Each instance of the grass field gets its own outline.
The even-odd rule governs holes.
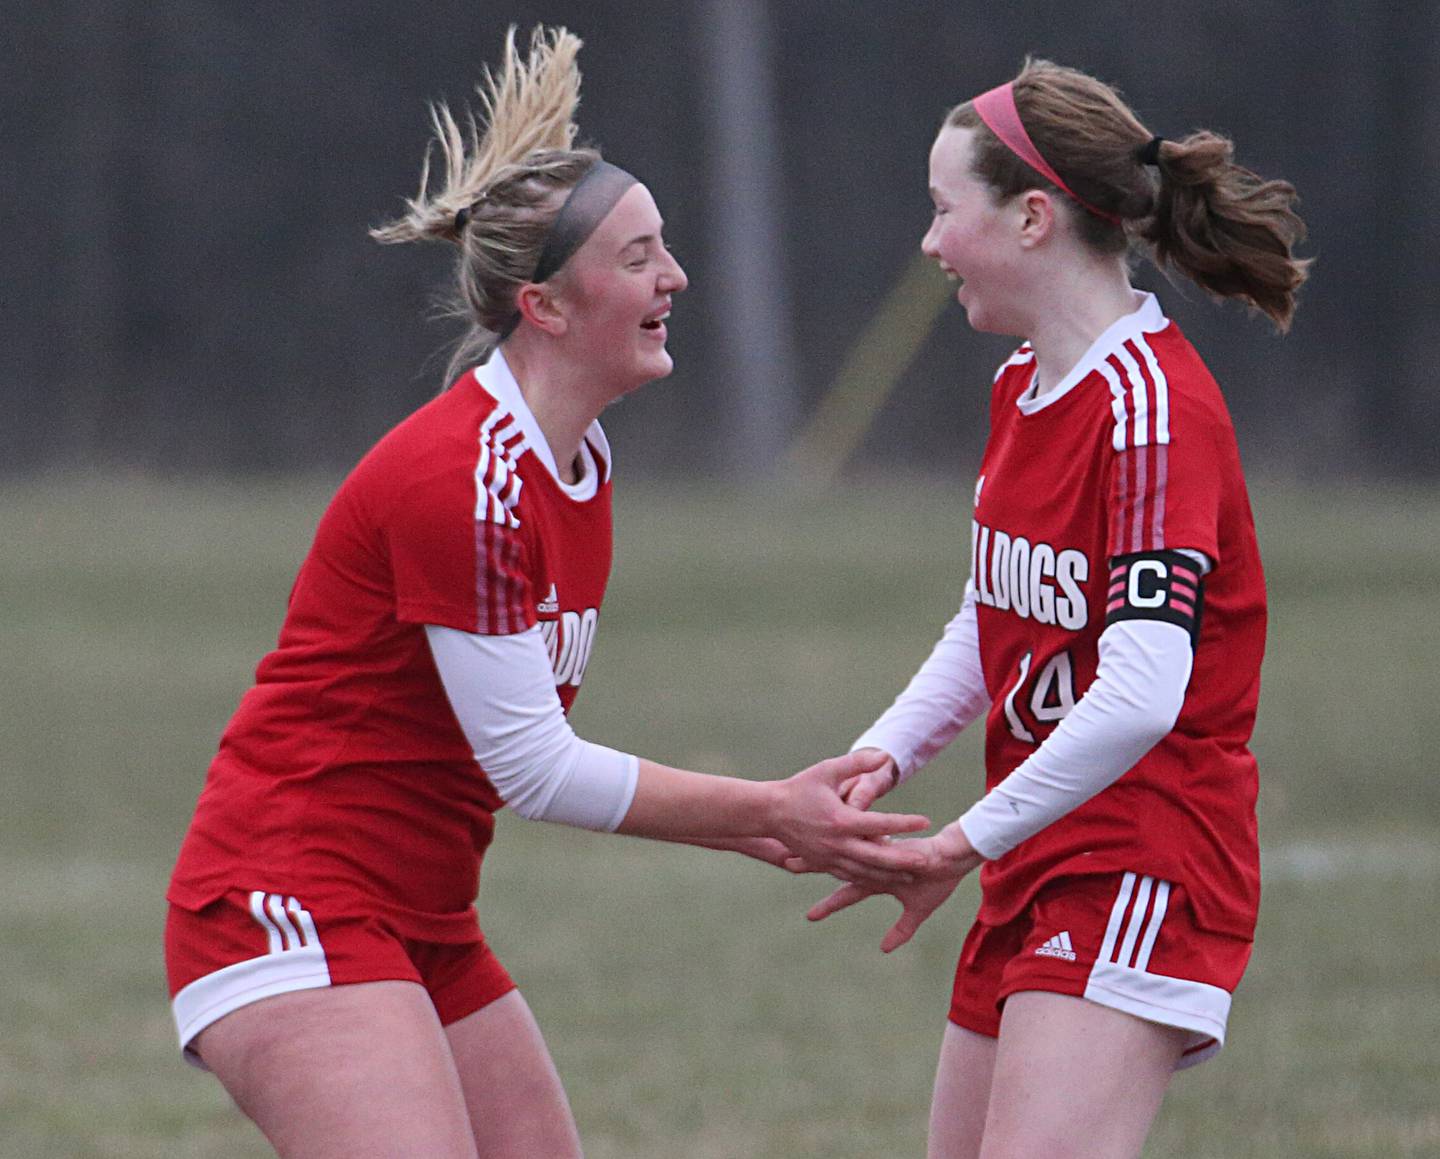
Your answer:
[[[73,481],[0,487],[0,648],[7,665],[0,696],[0,1155],[34,1157],[262,1156],[269,1153],[213,1081],[181,1065],[173,1041],[159,952],[165,879],[215,740],[260,655],[274,639],[288,586],[329,488],[317,483],[192,487]],[[1232,1014],[1230,1045],[1218,1061],[1177,1078],[1146,1154],[1159,1157],[1440,1156],[1440,821],[1440,715],[1434,708],[1440,624],[1428,605],[1440,557],[1440,493],[1417,491],[1315,492],[1269,489],[1256,496],[1274,615],[1259,729],[1267,883],[1257,952]],[[480,903],[483,923],[544,1025],[593,1159],[918,1155],[954,956],[976,901],[970,884],[898,955],[877,953],[890,905],[880,901],[812,928],[801,914],[825,886],[735,858],[541,826],[504,816]],[[575,722],[584,736],[692,767],[770,776],[841,750],[903,684],[956,604],[969,539],[963,487],[919,482],[905,489],[840,491],[822,498],[744,493],[621,492],[616,573]],[[894,801],[949,820],[976,795],[979,749],[965,737]]]

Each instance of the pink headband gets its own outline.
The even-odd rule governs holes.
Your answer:
[[[1021,121],[1014,95],[1012,82],[1008,82],[974,98],[972,104],[977,114],[1005,146],[1030,167],[1050,181],[1091,214],[1117,225],[1122,224],[1122,219],[1116,215],[1100,210],[1075,194],[1040,154]]]

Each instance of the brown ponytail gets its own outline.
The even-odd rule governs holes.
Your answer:
[[[1086,204],[1121,221],[1117,224],[1085,209],[1025,163],[984,124],[970,101],[954,108],[944,125],[975,130],[975,173],[1002,201],[1035,187],[1054,192],[1069,208],[1081,240],[1100,253],[1122,254],[1133,241],[1147,243],[1157,267],[1174,267],[1216,297],[1241,299],[1266,314],[1282,332],[1288,329],[1295,307],[1295,292],[1307,276],[1309,261],[1295,258],[1292,249],[1305,235],[1304,223],[1294,210],[1295,189],[1285,181],[1266,181],[1232,161],[1232,142],[1206,130],[1160,144],[1154,169],[1145,162],[1153,137],[1113,88],[1083,72],[1029,57],[1012,83],[1015,103],[1025,129],[1042,157]]]
[[[1154,261],[1162,268],[1172,265],[1210,293],[1222,298],[1239,298],[1265,313],[1282,333],[1288,329],[1295,310],[1295,292],[1306,279],[1310,262],[1293,257],[1293,248],[1305,235],[1305,225],[1293,207],[1297,194],[1290,182],[1264,179],[1233,161],[1233,143],[1223,136],[1199,130],[1177,141],[1165,141],[1158,154],[1159,181],[1153,212],[1140,224],[1136,235],[1152,246]]]

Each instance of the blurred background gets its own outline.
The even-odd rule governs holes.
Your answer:
[[[650,184],[693,281],[671,324],[677,374],[617,409],[609,421],[629,474],[767,473],[796,435],[907,268],[927,223],[926,152],[947,108],[1013,75],[1028,51],[1085,69],[1121,87],[1152,130],[1172,137],[1201,126],[1233,134],[1242,163],[1298,186],[1317,264],[1289,340],[1186,287],[1165,292],[1166,305],[1211,362],[1231,401],[1252,469],[1311,477],[1434,474],[1440,442],[1440,394],[1425,384],[1440,355],[1440,311],[1420,308],[1440,252],[1426,193],[1440,181],[1440,7],[1387,0],[1154,1],[1143,12],[1116,0],[1073,6],[836,0],[537,3],[220,3],[192,0],[5,2],[1,203],[6,293],[0,319],[0,468],[9,473],[85,464],[171,475],[346,469],[382,429],[438,389],[451,332],[426,316],[451,267],[447,246],[378,248],[364,231],[395,213],[415,186],[428,138],[427,100],[463,105],[510,23],[563,22],[586,39],[581,132]],[[887,369],[898,386],[871,425],[855,461],[947,471],[979,447],[989,374],[1008,340],[973,338],[956,309]]]
[[[1242,163],[1299,187],[1315,265],[1290,337],[1140,267],[1226,389],[1251,481],[1273,609],[1259,725],[1266,891],[1257,946],[1221,1059],[1175,1081],[1147,1156],[1440,1156],[1440,1042],[1433,1013],[1440,986],[1440,718],[1430,700],[1440,642],[1431,593],[1440,562],[1440,394],[1432,384],[1440,322],[1430,284],[1440,242],[1427,201],[1440,176],[1440,5],[1359,0],[1038,4],[773,0],[514,4],[0,0],[0,415],[0,1154],[47,1157],[262,1156],[267,1151],[217,1087],[178,1063],[159,956],[165,880],[218,735],[279,625],[290,583],[335,482],[388,427],[440,389],[452,331],[433,310],[452,270],[446,247],[378,247],[365,236],[413,193],[428,140],[427,101],[463,106],[510,24],[564,23],[585,39],[581,133],[651,185],[692,282],[669,323],[677,372],[617,405],[604,419],[617,455],[617,561],[599,643],[574,718],[583,736],[687,767],[774,776],[845,748],[906,682],[957,605],[968,561],[969,495],[985,434],[989,376],[1012,342],[973,334],[916,252],[929,217],[925,155],[948,107],[1014,75],[1027,51],[1085,69],[1119,86],[1155,133],[1230,132]],[[528,824],[504,814],[479,903],[485,928],[545,1026],[592,1157],[918,1155],[954,958],[977,899],[971,882],[896,956],[875,948],[894,913],[883,900],[810,928],[800,915],[826,887],[741,860]],[[980,791],[978,737],[963,737],[893,801],[948,821]]]

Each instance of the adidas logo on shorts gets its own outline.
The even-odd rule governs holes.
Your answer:
[[[1069,930],[1061,932],[1047,940],[1044,944],[1036,949],[1035,954],[1039,956],[1046,956],[1058,958],[1069,961],[1076,961],[1077,957],[1072,945]]]

